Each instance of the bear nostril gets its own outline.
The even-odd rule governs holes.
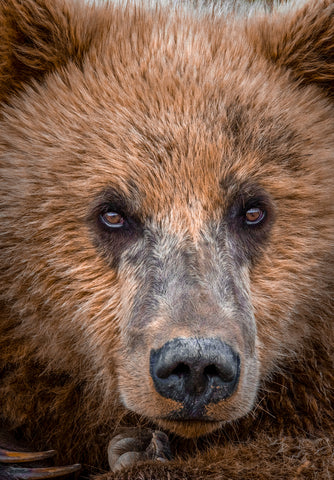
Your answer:
[[[177,338],[168,342],[159,349],[151,351],[150,362],[150,371],[156,391],[166,398],[170,398],[182,403],[187,402],[193,405],[205,405],[211,402],[215,403],[232,395],[235,390],[239,377],[239,355],[227,344],[216,338]]]
[[[180,377],[184,375],[189,375],[190,373],[190,367],[184,363],[174,363],[170,365],[167,363],[163,363],[158,366],[160,367],[156,369],[156,376],[161,379],[165,379],[173,375]]]
[[[222,366],[218,367],[216,365],[212,364],[204,368],[204,374],[208,377],[216,377],[220,379],[225,382],[232,382],[235,377],[235,369],[233,369],[231,365],[224,365],[223,369]]]
[[[184,363],[179,363],[176,368],[172,371],[172,374],[179,376],[179,377],[187,375],[190,375],[190,367]]]

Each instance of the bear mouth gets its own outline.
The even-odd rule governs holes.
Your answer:
[[[168,415],[158,418],[161,420],[176,422],[217,422],[217,419],[214,419],[206,413],[206,404],[205,402],[197,404],[191,403],[183,405],[180,409],[172,411]]]
[[[201,424],[202,423],[206,424],[207,423],[220,423],[223,421],[202,417],[195,418],[189,417],[178,418],[168,417],[170,418],[163,417],[165,418],[160,418],[159,420],[168,422],[185,423]]]
[[[194,419],[196,418],[173,419],[161,418],[157,420],[158,425],[172,433],[179,435],[184,438],[194,438],[202,436],[210,433],[220,428],[224,422],[216,420],[210,419]]]

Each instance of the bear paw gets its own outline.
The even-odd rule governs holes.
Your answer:
[[[170,449],[169,440],[166,434],[158,430],[131,428],[123,428],[110,442],[108,448],[108,459],[111,470],[115,472],[125,468],[131,467],[140,461],[155,460],[165,462],[172,458]]]

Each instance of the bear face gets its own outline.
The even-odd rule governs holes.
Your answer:
[[[255,405],[260,384],[274,372],[299,355],[306,341],[316,335],[332,294],[327,285],[332,267],[330,249],[333,232],[332,179],[329,175],[334,146],[332,92],[328,78],[307,78],[290,60],[283,47],[285,15],[239,22],[174,12],[172,22],[168,11],[117,7],[99,10],[87,6],[80,15],[72,13],[74,25],[92,17],[104,33],[75,38],[80,47],[64,54],[66,60],[53,64],[39,77],[6,97],[1,119],[2,231],[2,299],[6,313],[2,328],[10,330],[13,346],[20,342],[22,354],[51,373],[66,374],[90,385],[91,392],[100,391],[105,405],[134,412],[185,437],[199,436],[249,413]],[[313,11],[327,19],[328,1],[303,9],[294,20],[296,26],[300,16],[305,24]],[[16,352],[9,349],[8,357],[12,363]],[[321,328],[330,330],[326,319]],[[325,48],[318,39],[317,49]],[[43,5],[49,16],[50,5]],[[59,1],[59,12],[66,5]],[[270,36],[266,29],[271,20]]]

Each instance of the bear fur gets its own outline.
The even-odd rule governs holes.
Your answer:
[[[6,444],[8,433],[31,449],[58,449],[58,462],[83,462],[85,470],[102,479],[334,479],[334,351],[333,305],[334,7],[332,0],[312,0],[271,7],[222,4],[216,8],[204,6],[109,3],[87,3],[77,0],[0,0],[0,135],[1,203],[0,430]],[[240,381],[235,395],[211,407],[212,422],[164,420],[163,413],[175,408],[154,390],[148,366],[149,352],[175,337],[209,337],[215,335],[235,346],[240,356]],[[173,461],[142,461],[114,473],[108,472],[107,446],[120,427],[162,428],[170,437]],[[111,210],[128,223],[114,233],[100,219]],[[263,223],[246,226],[245,211],[254,206],[265,212]]]

